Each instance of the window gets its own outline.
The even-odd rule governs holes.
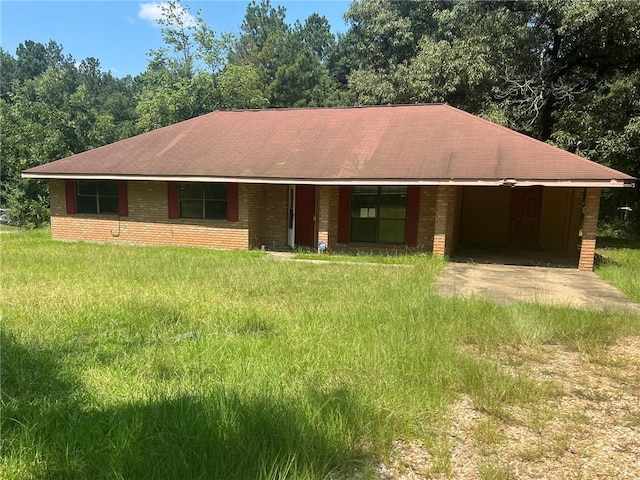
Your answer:
[[[118,183],[115,181],[76,181],[76,205],[77,213],[84,214],[118,214]]]
[[[407,198],[407,187],[354,187],[352,191],[351,206],[351,241],[358,242],[393,243],[404,243],[405,237],[405,225]]]
[[[179,184],[179,205],[181,218],[202,219],[227,220],[227,184],[213,183],[195,183],[187,182]]]

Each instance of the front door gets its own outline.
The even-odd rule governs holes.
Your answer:
[[[295,230],[295,244],[298,246],[303,246],[315,248],[316,232],[315,222],[316,210],[316,186],[312,185],[297,185],[295,188],[295,196],[294,200],[295,210],[294,218]]]
[[[538,234],[540,222],[540,218],[542,194],[542,187],[517,187],[512,190],[509,238],[511,243],[523,245],[535,245],[538,241]]]

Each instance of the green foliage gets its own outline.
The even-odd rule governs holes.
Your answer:
[[[591,91],[584,92],[577,96],[557,122],[558,126],[551,140],[560,147],[570,150],[577,150],[577,153],[590,159],[640,178],[640,106],[640,70],[630,75],[619,73],[598,85]],[[612,191],[604,189],[601,207],[601,217],[608,223],[615,223],[619,214],[617,207],[628,206],[633,209],[628,216],[627,221],[631,234],[640,235],[640,194],[637,189],[633,191]]]
[[[326,18],[313,13],[303,24],[297,21],[292,27],[285,22],[286,10],[282,7],[273,8],[268,0],[264,0],[260,3],[252,2],[247,8],[241,34],[230,57],[232,65],[251,66],[259,73],[262,91],[270,107],[296,107],[333,105],[340,103],[337,83],[331,78],[326,60],[334,44],[334,37],[330,30],[330,26]]]
[[[230,64],[222,71],[218,77],[219,93],[219,102],[222,109],[264,108],[268,106],[268,100],[262,87],[262,82],[258,69],[252,65],[238,65]]]
[[[600,242],[598,252],[604,258],[596,268],[596,273],[603,278],[614,285],[636,302],[640,303],[640,275],[637,274],[640,270],[640,240],[630,241],[631,240],[623,241],[612,239],[604,239]]]
[[[162,16],[159,22],[165,46],[149,52],[150,61],[147,70],[138,78],[143,88],[137,103],[138,127],[141,131],[148,131],[195,117],[212,111],[219,107],[217,90],[217,74],[224,64],[224,56],[233,38],[228,35],[218,35],[206,25],[199,13],[194,17],[190,15],[188,8],[175,1],[170,1],[162,6]]]
[[[0,202],[9,209],[8,218],[12,224],[27,227],[37,226],[48,221],[48,186],[43,182],[27,181],[20,178],[23,170],[128,137],[135,133],[134,120],[134,83],[130,78],[116,79],[109,73],[102,72],[98,59],[88,58],[76,65],[73,59],[62,55],[62,47],[53,42],[44,45],[28,41],[18,47],[15,59],[3,51],[3,84],[7,89],[0,100],[0,120],[3,125]],[[11,66],[5,71],[4,64]]]
[[[30,179],[19,179],[12,184],[5,191],[6,207],[8,210],[6,217],[9,224],[26,228],[37,228],[48,222],[50,218],[49,205],[48,184]]]

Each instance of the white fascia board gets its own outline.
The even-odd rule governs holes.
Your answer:
[[[478,179],[338,179],[311,179],[289,178],[231,177],[201,176],[122,175],[102,174],[51,174],[23,173],[22,178],[41,179],[95,180],[108,180],[178,182],[204,182],[219,183],[228,182],[252,184],[274,184],[281,185],[302,184],[336,186],[436,186],[440,185],[461,186],[503,186],[518,187],[537,186],[560,187],[601,187],[605,188],[628,187],[634,187],[634,180],[531,180],[499,179],[486,180]]]

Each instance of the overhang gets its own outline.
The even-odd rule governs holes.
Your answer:
[[[468,179],[464,180],[446,179],[361,179],[354,180],[344,179],[333,180],[306,178],[274,178],[226,177],[196,176],[163,176],[107,175],[65,174],[51,174],[45,175],[26,172],[22,174],[23,178],[44,179],[87,180],[113,180],[136,181],[206,182],[217,183],[231,182],[253,184],[269,184],[298,185],[361,186],[391,185],[406,186],[436,186],[440,185],[463,186],[496,186],[519,187],[536,186],[559,187],[574,187],[578,188],[591,187],[634,187],[634,180],[619,180],[613,179],[606,181],[577,179],[571,180],[541,180],[531,179],[527,180],[501,179],[490,180],[484,179]]]

